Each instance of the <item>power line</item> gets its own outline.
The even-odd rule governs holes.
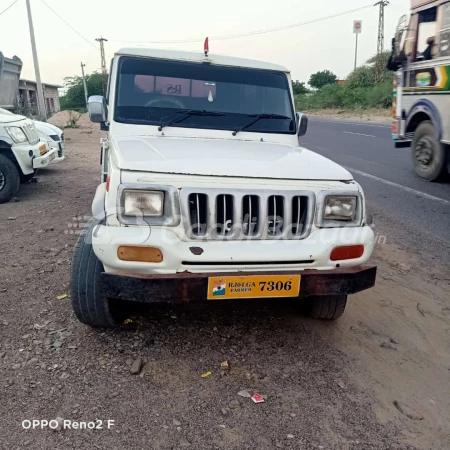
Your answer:
[[[18,0],[16,0],[11,4],[7,7],[7,8],[0,12],[0,16],[1,15],[7,11],[13,6],[17,3]]]
[[[97,50],[99,50],[100,49],[89,40],[80,33],[63,18],[51,7],[43,0],[40,1],[48,8],[60,19],[76,33],[84,40],[90,45],[96,49]]]
[[[251,32],[229,35],[215,36],[208,38],[211,40],[223,40],[265,34],[302,26],[338,17],[365,9],[372,8],[373,4],[362,7],[327,16],[308,21],[281,26],[262,30],[258,30]],[[134,41],[110,40],[113,42],[136,43],[147,44],[172,44],[187,43],[202,42],[204,41],[204,37],[202,38],[180,40],[160,41]]]

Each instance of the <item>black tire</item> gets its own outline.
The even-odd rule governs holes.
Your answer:
[[[72,263],[71,280],[71,300],[73,309],[78,320],[83,323],[92,327],[113,327],[119,325],[126,317],[127,310],[122,306],[124,302],[120,302],[108,299],[102,295],[101,288],[101,273],[105,271],[103,265],[95,254],[91,242],[91,238],[94,228],[99,223],[96,221],[90,221],[82,231],[76,244]]]
[[[0,153],[0,204],[8,202],[10,199],[16,195],[19,189],[20,181],[20,176],[19,171],[15,164],[6,156]]]
[[[25,175],[23,174],[20,175],[20,182],[23,184],[28,182],[32,180],[36,174],[36,170],[34,170],[33,173]]]
[[[419,125],[414,134],[411,150],[412,157],[415,173],[421,178],[427,181],[435,181],[439,179],[446,168],[447,150],[446,146],[439,142],[435,128],[430,120]]]
[[[330,295],[328,296],[316,296],[308,298],[309,304],[309,316],[310,316],[316,319],[329,320],[335,320],[341,317],[344,313],[347,301],[347,295]]]

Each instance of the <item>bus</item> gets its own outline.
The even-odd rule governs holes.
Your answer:
[[[427,181],[436,181],[445,173],[449,173],[450,157],[450,0],[411,0],[411,13],[408,21],[406,16],[400,17],[395,36],[392,41],[392,51],[388,64],[388,68],[395,71],[392,116],[392,135],[396,148],[410,147],[415,173],[421,178]]]

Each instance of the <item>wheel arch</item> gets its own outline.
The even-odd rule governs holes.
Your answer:
[[[18,168],[20,171],[20,167],[14,154],[12,150],[12,147],[10,143],[2,139],[0,139],[0,153],[4,155],[14,163]]]
[[[428,100],[422,99],[414,104],[410,110],[407,116],[405,131],[407,133],[414,133],[420,124],[425,121],[431,121],[436,131],[437,135],[436,137],[440,140],[442,139],[442,121],[441,116],[438,110],[433,103]]]
[[[33,172],[32,167],[31,169],[25,166],[21,160],[16,155],[12,147],[13,145],[12,141],[1,136],[0,139],[0,152],[10,159],[14,163],[18,169],[21,175],[27,175]]]

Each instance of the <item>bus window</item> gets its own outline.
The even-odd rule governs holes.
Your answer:
[[[446,57],[450,56],[450,3],[447,3],[441,6],[442,10],[442,22],[440,38],[439,49],[439,56]]]
[[[417,50],[416,59],[418,61],[430,60],[436,56],[437,32],[437,7],[433,7],[419,13],[419,23],[416,46]]]

